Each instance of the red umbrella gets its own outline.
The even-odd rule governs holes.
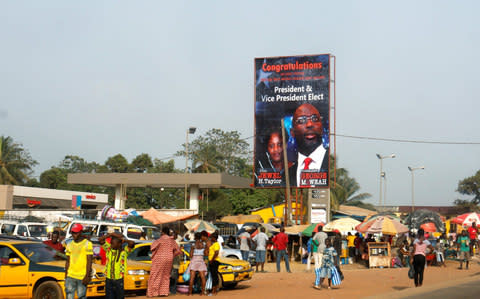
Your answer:
[[[435,224],[432,222],[427,222],[429,223],[425,223],[420,226],[420,228],[421,228],[426,232],[436,232],[437,230]]]
[[[473,222],[476,222],[476,226],[480,226],[480,214],[476,213],[467,213],[458,216],[451,221],[454,223],[459,224],[466,227],[467,226],[471,226]]]

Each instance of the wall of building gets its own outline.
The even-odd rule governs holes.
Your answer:
[[[0,210],[5,209],[10,209],[12,208],[13,194],[13,186],[9,185],[0,185]]]

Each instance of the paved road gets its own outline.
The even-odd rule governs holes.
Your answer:
[[[418,298],[425,299],[435,299],[440,298],[445,299],[476,298],[480,298],[480,279],[466,283],[430,291],[420,294],[413,295],[401,298],[408,299],[414,299]]]

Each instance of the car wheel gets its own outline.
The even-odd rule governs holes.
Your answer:
[[[58,283],[54,281],[47,281],[40,284],[35,291],[35,293],[33,297],[33,299],[64,299],[62,290]]]
[[[238,259],[240,259],[236,256],[234,255],[230,255],[228,256],[227,257],[227,258]]]

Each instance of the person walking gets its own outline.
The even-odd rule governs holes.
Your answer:
[[[98,240],[105,252],[106,258],[106,266],[104,270],[106,277],[105,295],[106,299],[124,299],[124,278],[127,267],[127,257],[133,250],[135,243],[130,240],[126,240],[122,234],[118,233],[110,233],[99,238]],[[129,246],[124,247],[121,245],[126,242]],[[111,238],[110,243],[106,242],[106,238]]]
[[[413,241],[413,253],[412,251],[413,257],[413,263],[412,263],[414,270],[414,282],[416,287],[422,286],[425,266],[426,260],[426,249],[429,248],[433,252],[434,248],[429,241],[425,239],[425,234],[423,229],[419,229],[417,234],[417,238]]]
[[[318,231],[314,236],[312,241],[313,247],[313,254],[315,266],[314,270],[315,274],[315,279],[314,288],[319,289],[320,287],[320,276],[321,268],[323,257],[323,253],[326,248],[326,243],[324,242],[328,239],[328,235],[324,232],[323,233],[323,228],[322,226],[318,226]]]
[[[323,251],[323,255],[321,268],[319,277],[320,277],[319,281],[316,280],[315,284],[317,285],[316,289],[321,289],[321,285],[326,277],[328,280],[328,289],[332,289],[331,288],[332,279],[335,266],[335,262],[337,254],[330,239],[325,239],[325,250]]]
[[[174,257],[181,254],[180,248],[175,241],[169,235],[170,231],[168,227],[163,227],[161,237],[153,242],[151,246],[152,257],[152,261],[150,275],[148,282],[147,295],[148,297],[167,296],[169,295],[169,291],[170,275]]]
[[[469,238],[467,235],[467,231],[463,230],[461,234],[457,239],[457,251],[459,251],[460,257],[459,255],[460,265],[458,269],[463,269],[463,262],[467,263],[466,264],[466,269],[468,270],[469,265],[470,253]]]
[[[266,245],[269,238],[265,232],[265,227],[261,227],[259,233],[253,237],[253,241],[255,242],[256,246],[256,272],[258,272],[259,264],[261,267],[261,272],[263,273],[265,272],[264,267],[266,255]]]
[[[76,291],[78,299],[86,299],[87,286],[91,279],[93,248],[92,243],[82,235],[83,227],[81,224],[77,223],[72,226],[71,232],[73,239],[66,247],[66,252],[67,260],[65,266],[65,291],[67,299],[74,299]]]
[[[193,291],[193,286],[195,279],[196,274],[198,271],[201,281],[201,288],[202,294],[205,294],[205,287],[206,281],[207,267],[205,263],[204,257],[209,255],[208,254],[205,244],[201,241],[201,233],[197,232],[194,235],[195,242],[191,248],[190,255],[191,258],[189,266],[187,270],[190,272],[189,290],[188,294],[191,295]]]
[[[288,241],[288,237],[285,233],[285,228],[281,226],[280,230],[280,234],[279,232],[273,239],[274,245],[275,243],[276,253],[276,260],[277,272],[280,272],[280,266],[281,260],[282,258],[285,260],[286,272],[291,273],[290,269],[288,252],[287,251]]]
[[[242,258],[242,260],[247,261],[248,261],[248,259],[251,243],[251,238],[250,233],[246,230],[237,237],[239,238],[237,238],[240,243],[240,247]]]
[[[207,244],[208,250],[209,271],[211,276],[212,282],[212,294],[215,295],[217,294],[219,286],[219,274],[218,272],[219,262],[220,246],[218,242],[218,233],[214,232],[210,237],[208,245]]]

